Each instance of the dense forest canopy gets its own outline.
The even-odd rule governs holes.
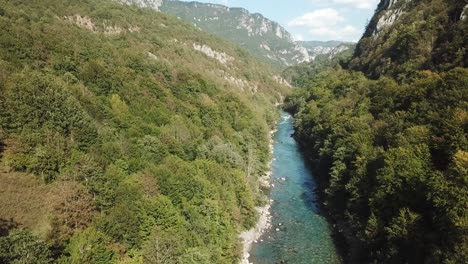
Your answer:
[[[238,263],[241,249],[237,234],[255,225],[257,218],[256,206],[266,202],[257,180],[267,169],[269,131],[278,117],[274,106],[290,90],[269,67],[251,58],[247,52],[178,20],[152,10],[123,5],[111,0],[44,0],[38,1],[0,0],[0,263]],[[284,108],[296,115],[295,135],[316,170],[324,205],[339,234],[347,243],[346,261],[360,263],[463,263],[468,259],[468,71],[467,67],[468,23],[465,0],[382,0],[353,54],[349,50],[333,58],[319,57],[313,62],[294,66],[284,71],[284,77],[298,87],[286,100]]]
[[[240,249],[237,234],[257,222],[255,206],[264,202],[257,183],[259,176],[264,173],[269,159],[268,136],[277,114],[274,105],[289,88],[277,83],[268,67],[257,62],[244,51],[226,42],[205,34],[178,20],[154,11],[105,0],[44,0],[38,1],[0,0],[0,263],[238,263]],[[214,55],[196,48],[203,45]]]
[[[466,67],[468,63],[468,56],[466,50],[468,46],[468,41],[466,21],[462,15],[468,2],[461,0],[382,0],[378,6],[375,14],[369,23],[362,38],[358,44],[350,64],[351,69],[362,71],[371,78],[375,79],[382,75],[391,75],[399,80],[411,77],[412,72],[422,69],[430,69],[436,71],[445,71],[455,67]]]
[[[324,203],[337,227],[337,232],[347,240],[347,261],[354,263],[465,263],[468,257],[468,71],[466,67],[468,30],[468,19],[462,19],[463,1],[382,1],[352,57],[347,61],[296,66],[287,70],[285,76],[301,87],[288,97],[284,107],[296,115],[296,136],[313,164],[320,180]],[[393,13],[402,15],[392,24],[375,33],[379,19]]]

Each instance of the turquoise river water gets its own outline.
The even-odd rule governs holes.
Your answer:
[[[272,220],[272,228],[262,236],[258,243],[253,245],[251,252],[250,262],[257,264],[274,264],[278,263],[297,264],[311,264],[340,263],[340,259],[331,236],[330,228],[326,218],[322,215],[317,202],[317,196],[314,191],[316,184],[310,170],[307,166],[296,142],[292,136],[294,132],[292,116],[282,111],[277,131],[274,136],[275,143],[273,152],[272,175],[273,186],[269,198],[274,200],[271,208]]]

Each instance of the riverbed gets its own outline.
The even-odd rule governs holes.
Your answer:
[[[293,118],[289,113],[281,112],[281,119],[278,125],[278,129],[274,136],[274,143],[271,181],[272,187],[270,195],[272,202],[270,211],[272,218],[271,227],[253,246],[250,253],[250,262],[257,264],[274,264],[278,263],[303,264],[341,263],[331,233],[330,227],[318,204],[317,194],[315,193],[316,183],[311,172],[306,163],[297,143],[292,136],[294,132]]]

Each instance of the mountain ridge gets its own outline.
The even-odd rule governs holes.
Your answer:
[[[464,38],[464,34],[468,29],[468,23],[464,13],[468,6],[468,1],[450,0],[431,0],[431,2],[410,0],[381,0],[376,10],[356,48],[354,56],[350,64],[352,69],[365,72],[368,77],[377,78],[382,75],[388,75],[405,77],[411,75],[411,71],[420,69],[445,70],[459,66],[464,68],[468,63],[468,54],[464,51],[468,45],[468,39]]]
[[[267,18],[259,13],[250,13],[247,9],[239,7],[228,7],[220,4],[204,3],[193,1],[189,2],[173,0],[122,0],[121,2],[128,4],[135,4],[140,6],[154,9],[179,18],[200,29],[233,42],[246,49],[256,57],[278,69],[282,69],[297,64],[314,60],[317,55],[329,54],[334,48],[340,44],[347,44],[347,42],[337,41],[310,41],[303,42],[294,40],[291,34],[282,26],[278,23]],[[303,46],[309,44],[309,48]]]
[[[295,43],[292,36],[278,23],[270,20],[258,13],[250,13],[247,9],[234,7],[232,8],[221,5],[208,4],[196,2],[169,1],[165,1],[159,10],[182,19],[196,27],[229,40],[249,50],[252,54],[265,61],[282,68],[294,64],[311,60],[305,48]]]

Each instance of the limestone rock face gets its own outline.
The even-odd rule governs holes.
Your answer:
[[[227,64],[228,62],[235,61],[233,60],[235,59],[223,52],[219,52],[214,50],[210,47],[206,45],[202,45],[195,43],[194,42],[193,47],[194,49],[203,53],[209,57],[215,59],[221,63],[222,64]]]
[[[235,43],[249,51],[254,56],[278,68],[284,68],[298,63],[311,61],[312,59],[307,50],[301,44],[294,41],[292,35],[279,24],[257,13],[251,13],[247,10],[243,8],[230,8],[222,5],[202,3],[164,0],[159,9],[162,12],[178,18],[202,30],[213,34]]]
[[[466,5],[465,6],[460,17],[461,20],[465,20],[468,15],[468,4]]]
[[[392,25],[395,21],[401,17],[404,11],[407,7],[406,3],[407,4],[412,0],[385,0],[383,5],[383,10],[381,11],[381,15],[374,30],[373,35],[377,35],[385,28]]]
[[[307,49],[307,53],[308,53],[311,61],[316,59],[317,57],[321,57],[326,54],[330,59],[334,58],[338,54],[349,49],[354,49],[354,43],[338,41],[331,40],[333,41],[299,41],[296,43]]]
[[[403,76],[410,75],[411,71],[422,70],[445,70],[455,67],[465,67],[468,63],[468,56],[466,50],[468,43],[465,36],[468,29],[465,21],[468,14],[468,1],[462,0],[381,0],[374,15],[370,21],[362,38],[357,45],[355,52],[350,64],[351,69],[365,72],[368,77],[377,79],[382,75]]]
[[[149,8],[157,10],[159,10],[159,9],[163,2],[163,0],[117,0],[125,4],[131,5],[132,4],[136,5],[140,7]]]

